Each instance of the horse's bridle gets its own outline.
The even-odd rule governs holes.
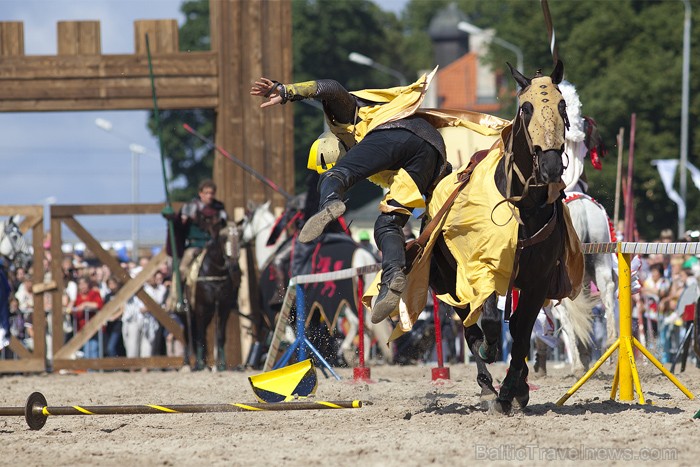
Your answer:
[[[15,261],[18,255],[25,252],[26,242],[20,242],[15,238],[15,234],[17,234],[21,240],[21,233],[18,226],[11,220],[8,220],[4,225],[3,231],[5,236],[7,240],[10,245],[11,249],[10,255],[7,256],[10,261]]]

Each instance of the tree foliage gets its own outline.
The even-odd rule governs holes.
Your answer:
[[[677,209],[667,196],[651,160],[659,158],[678,158],[680,151],[680,128],[683,18],[683,2],[677,1],[617,0],[613,2],[549,0],[560,56],[565,63],[565,78],[575,84],[583,104],[583,113],[596,119],[609,150],[602,172],[586,167],[591,193],[613,212],[617,158],[616,136],[620,128],[625,128],[624,163],[626,167],[631,114],[636,114],[633,186],[638,227],[643,238],[654,239],[661,228],[677,225]],[[292,0],[294,81],[322,78],[335,78],[350,90],[397,85],[393,76],[348,61],[349,52],[359,52],[402,73],[411,80],[418,72],[433,66],[432,46],[426,30],[437,10],[447,6],[450,0],[410,0],[399,17],[383,11],[373,1]],[[553,67],[540,1],[534,0],[456,0],[457,5],[476,26],[495,29],[495,35],[521,48],[524,56],[525,74],[532,76],[538,68],[548,73]],[[181,131],[181,118],[190,118],[191,124],[209,135],[213,133],[213,113],[196,111],[189,113],[164,112],[164,136],[172,131],[177,134],[164,139],[174,178],[185,177],[190,191],[198,179],[211,174],[212,155]],[[295,103],[295,158],[297,191],[304,189],[307,151],[315,137],[322,132],[322,116],[319,110],[307,105]],[[183,7],[187,20],[180,33],[183,49],[199,50],[208,48],[208,1],[185,1]],[[698,165],[696,158],[700,143],[695,125],[698,120],[700,75],[691,73],[700,66],[696,60],[691,65],[689,162]],[[504,63],[515,61],[514,52],[494,44],[485,57],[506,85],[511,79]],[[699,191],[689,182],[687,225],[692,228],[700,227]],[[692,34],[693,52],[700,48],[700,7],[696,4]],[[504,100],[502,116],[512,118],[512,105]]]

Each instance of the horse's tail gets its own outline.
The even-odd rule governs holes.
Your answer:
[[[588,347],[591,343],[591,337],[593,317],[592,314],[592,308],[596,305],[597,301],[595,298],[590,296],[589,292],[585,289],[575,300],[563,299],[561,305],[557,307],[562,325],[563,330],[568,333],[570,332],[576,340],[583,343]]]

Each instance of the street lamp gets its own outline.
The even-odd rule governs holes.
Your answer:
[[[384,73],[388,74],[397,78],[401,86],[408,84],[406,77],[400,72],[396,70],[376,62],[371,58],[359,53],[355,52],[351,52],[348,57],[350,61],[366,66],[374,68]]]
[[[516,57],[516,68],[522,75],[523,71],[523,56],[522,49],[517,46],[494,35],[490,36],[491,41],[515,53]],[[475,35],[483,35],[488,32],[472,24],[461,20],[456,27],[462,31]]]
[[[128,147],[131,153],[131,173],[132,179],[131,183],[132,192],[131,194],[132,204],[138,203],[139,197],[139,156],[145,155],[147,152],[146,148],[141,145],[134,143],[130,143]],[[131,228],[132,238],[132,256],[135,261],[138,253],[139,233],[138,217],[135,213],[132,217],[132,224]],[[96,118],[95,123],[99,128],[116,136],[123,140],[126,138],[112,132],[113,126],[111,122],[102,118]]]
[[[691,16],[692,12],[689,0],[682,0],[685,8],[684,23],[683,46],[682,87],[681,128],[680,157],[680,162],[679,166],[680,174],[680,195],[684,204],[686,203],[687,191],[687,175],[686,171],[688,152],[688,123],[689,101],[690,49]],[[678,237],[684,234],[686,229],[685,215],[679,216],[678,229]]]

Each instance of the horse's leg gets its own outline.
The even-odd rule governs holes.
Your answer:
[[[196,313],[192,320],[194,321],[192,330],[195,356],[195,362],[194,371],[202,371],[206,366],[206,323],[205,312]]]
[[[604,308],[606,321],[607,341],[602,343],[602,348],[605,349],[617,338],[617,325],[615,317],[615,308],[616,304],[615,295],[615,285],[612,272],[613,268],[611,255],[594,255],[595,267],[595,275],[596,285],[600,291],[600,295]]]
[[[543,288],[537,292],[529,291],[521,291],[518,306],[510,320],[510,330],[513,341],[511,352],[511,361],[507,374],[502,383],[498,397],[493,407],[496,411],[506,413],[510,412],[513,399],[522,407],[526,406],[529,401],[529,387],[527,383],[528,370],[526,360],[530,350],[530,340],[533,327],[544,300],[544,296],[546,292]]]
[[[352,309],[348,306],[344,306],[344,311],[348,329],[342,342],[339,349],[339,356],[342,356],[345,361],[349,366],[353,366],[355,363],[355,353],[351,346],[358,333],[358,325],[359,321],[358,318]]]
[[[497,296],[495,292],[487,298],[482,307],[481,322],[481,327],[484,337],[478,349],[479,357],[487,363],[492,363],[496,361],[498,354],[502,328],[501,313],[497,306]]]
[[[228,304],[221,303],[218,299],[216,302],[216,307],[218,316],[217,337],[217,366],[216,364],[217,371],[226,371],[226,362],[225,349],[226,337],[227,323],[231,310]]]
[[[484,361],[479,355],[479,351],[484,339],[484,335],[478,325],[475,324],[464,328],[464,336],[468,347],[474,357],[477,367],[477,382],[481,389],[480,397],[483,404],[489,400],[494,400],[498,393],[493,386],[493,379]],[[469,308],[466,309],[454,308],[462,321],[468,316]]]
[[[392,331],[392,327],[388,320],[384,320],[383,322],[372,325],[365,321],[365,333],[371,333],[378,342],[378,347],[383,357],[384,362],[390,364],[394,363],[394,353],[392,345],[388,344]]]

